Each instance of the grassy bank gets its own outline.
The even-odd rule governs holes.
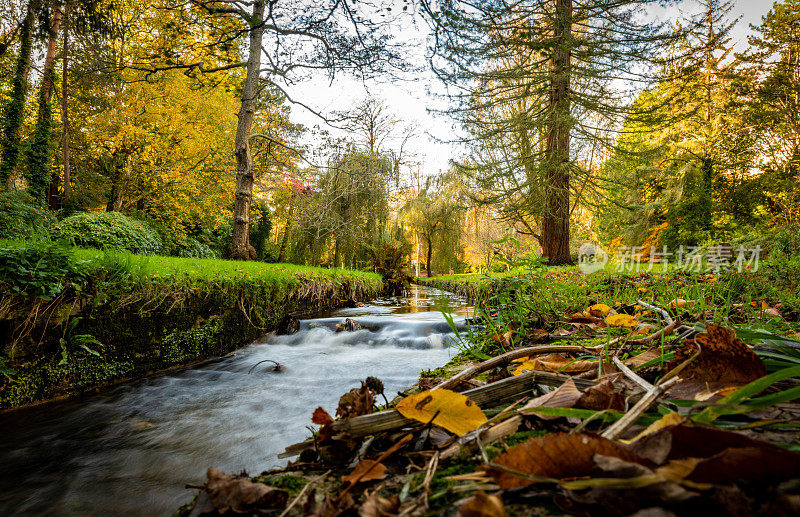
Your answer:
[[[50,244],[15,242],[2,242],[0,250],[0,408],[15,407],[58,396],[77,393],[126,378],[136,378],[161,369],[227,353],[273,329],[285,313],[335,307],[352,300],[366,300],[380,293],[383,284],[379,274],[278,264],[133,255],[125,253],[61,247]]]

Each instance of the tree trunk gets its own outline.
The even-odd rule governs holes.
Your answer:
[[[249,144],[250,134],[255,112],[260,73],[261,51],[264,28],[262,24],[265,4],[265,0],[254,0],[253,5],[253,12],[250,24],[249,52],[245,84],[242,95],[235,142],[235,153],[237,165],[236,189],[233,219],[233,237],[227,254],[230,259],[241,260],[255,259],[255,249],[249,244],[249,217],[254,179]]]
[[[542,223],[542,254],[547,257],[549,265],[572,264],[569,252],[569,177],[570,117],[570,73],[572,13],[572,0],[556,0],[556,18],[554,24],[555,47],[552,54],[550,72],[550,95],[549,106],[550,118],[545,151],[547,196]]]
[[[48,37],[48,43],[44,66],[45,72],[41,86],[45,102],[49,103],[52,92],[52,87],[55,80],[55,75],[54,66],[56,47],[62,14],[61,8],[57,6],[52,19]],[[58,174],[51,174],[49,184],[47,190],[47,202],[51,209],[56,210],[59,205],[59,178]],[[48,128],[52,124],[48,120],[47,124]]]
[[[124,191],[124,184],[129,174],[131,165],[130,157],[126,155],[123,163],[115,166],[113,175],[111,179],[111,190],[107,204],[106,209],[107,212],[117,212],[121,211],[122,207]]]
[[[427,278],[432,276],[431,264],[432,260],[432,239],[426,236],[425,238],[427,245],[427,251],[426,268]]]
[[[69,1],[64,5],[63,26],[63,42],[62,65],[62,81],[61,104],[62,132],[62,151],[63,173],[63,203],[68,203],[71,195],[71,190],[69,137],[68,94],[68,85],[67,81],[68,75],[68,27]]]
[[[700,213],[701,223],[704,231],[708,233],[708,236],[713,238],[713,191],[714,169],[714,160],[708,156],[703,158],[701,162],[702,184],[702,190],[700,198]]]

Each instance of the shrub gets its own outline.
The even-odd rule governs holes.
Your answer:
[[[10,191],[0,192],[0,238],[4,239],[17,240],[46,237],[55,220],[55,215],[26,192],[21,190],[12,190]]]
[[[176,245],[175,251],[175,255],[179,257],[194,258],[218,258],[219,256],[212,248],[193,237],[187,237],[185,245]]]
[[[53,238],[69,240],[78,246],[98,248],[108,248],[128,251],[139,254],[154,255],[162,251],[163,244],[162,239],[154,229],[145,223],[116,212],[84,212],[67,217],[56,226],[53,233]]]

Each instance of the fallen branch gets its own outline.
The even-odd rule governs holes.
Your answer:
[[[531,371],[463,392],[468,397],[481,408],[495,407],[505,402],[512,402],[529,393],[538,386],[560,387],[567,379],[572,379],[580,390],[596,385],[596,381],[575,379],[567,375],[548,372]],[[416,420],[405,418],[397,411],[392,409],[376,413],[334,421],[331,425],[332,430],[338,434],[333,438],[348,437],[358,437],[370,435],[418,424]],[[292,457],[309,448],[313,448],[314,444],[313,439],[288,446],[278,457],[283,458]]]
[[[673,385],[679,381],[676,377],[651,388],[639,402],[632,408],[620,419],[602,433],[601,436],[611,440],[615,440],[640,418],[659,397]]]
[[[485,361],[465,370],[435,386],[432,390],[441,389],[449,389],[470,378],[499,366],[503,366],[509,363],[514,359],[529,356],[535,354],[561,352],[586,352],[591,350],[585,347],[570,345],[538,346],[529,347],[513,350]]]
[[[645,390],[649,392],[655,387],[634,372],[627,366],[615,355],[612,360],[617,367],[623,374]]]
[[[648,309],[653,311],[659,314],[664,320],[668,325],[673,325],[674,321],[667,311],[658,307],[648,304],[640,300],[637,300],[637,304]]]
[[[518,414],[511,417],[487,429],[479,430],[476,435],[463,443],[456,443],[441,452],[440,459],[445,460],[449,459],[457,455],[463,451],[470,451],[477,447],[477,438],[479,437],[482,443],[488,444],[499,440],[516,432],[522,422],[522,416]]]

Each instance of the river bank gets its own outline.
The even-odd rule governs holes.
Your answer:
[[[226,354],[273,330],[286,313],[317,311],[367,300],[382,292],[381,276],[371,273],[290,265],[148,256],[61,247],[53,244],[5,242],[0,249],[0,409],[14,408],[59,397],[70,396],[124,380],[139,378],[160,370]]]
[[[798,360],[800,321],[797,285],[799,262],[766,265],[756,274],[689,272],[584,275],[575,269],[544,270],[489,283],[474,274],[459,283],[492,285],[460,289],[463,295],[481,295],[469,328],[453,341],[461,351],[444,366],[423,372],[417,384],[384,407],[375,408],[381,384],[371,379],[341,396],[335,415],[327,405],[307,414],[317,427],[313,440],[293,444],[281,455],[294,461],[251,478],[208,469],[208,480],[193,503],[182,508],[179,514],[213,514],[224,505],[243,511],[269,510],[294,515],[625,515],[656,507],[665,515],[707,512],[796,513],[795,484],[779,482],[800,478],[800,431],[794,418],[800,387]],[[690,468],[670,478],[653,475],[683,465],[667,454],[689,459]],[[671,437],[692,437],[672,450],[658,445]],[[763,469],[751,475],[750,456],[740,454],[743,446]],[[420,282],[444,288],[455,279],[445,278]],[[671,498],[653,487],[679,491],[686,497]],[[735,492],[746,498],[727,504],[726,494]],[[761,479],[775,480],[766,490]]]

